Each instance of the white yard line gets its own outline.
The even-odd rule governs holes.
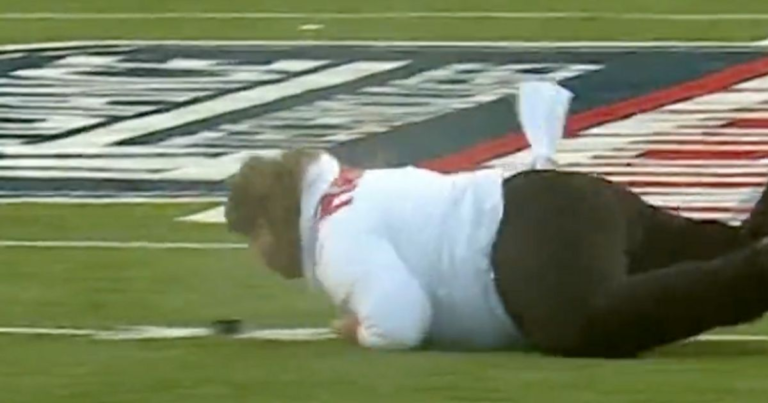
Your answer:
[[[177,219],[178,221],[199,223],[212,224],[221,224],[226,222],[225,217],[225,208],[222,206],[218,206],[218,207],[207,209],[198,213],[182,217]]]
[[[0,240],[0,248],[27,248],[50,249],[144,249],[167,250],[218,250],[245,249],[247,245],[236,243],[196,243],[174,242],[116,242],[106,241],[31,241],[9,240]]]
[[[328,19],[359,20],[382,19],[503,19],[511,20],[530,19],[595,19],[661,21],[752,21],[768,20],[768,13],[737,13],[721,14],[713,13],[703,14],[667,13],[636,13],[561,11],[563,12],[504,12],[482,11],[463,11],[461,12],[375,12],[349,13],[327,12],[295,12],[291,13],[271,12],[180,12],[158,13],[61,13],[53,12],[13,13],[0,13],[0,19],[5,20],[131,20],[206,19],[243,20],[286,19]]]
[[[210,337],[217,335],[212,328],[195,328],[152,326],[128,326],[111,329],[89,329],[55,328],[15,327],[0,327],[0,335],[47,336],[86,337],[100,340],[125,341],[183,339]],[[335,334],[328,328],[296,328],[294,329],[265,329],[247,330],[232,337],[238,339],[252,339],[270,341],[316,341],[327,340],[336,338]]]
[[[211,337],[218,335],[213,329],[208,327],[178,327],[156,326],[126,326],[112,329],[47,328],[27,327],[0,327],[0,335],[39,336],[84,337],[100,340],[123,341],[154,340],[172,340]],[[336,338],[335,334],[328,328],[294,328],[292,329],[263,329],[247,330],[232,336],[236,339],[250,339],[270,341],[282,341],[291,342],[332,340]],[[768,336],[762,335],[717,334],[713,335],[705,335],[694,338],[688,341],[741,342],[768,342]]]
[[[5,335],[32,335],[55,336],[95,336],[99,331],[84,329],[60,328],[42,328],[20,327],[8,327],[6,328],[0,328],[0,334]]]
[[[763,342],[768,341],[768,336],[762,335],[752,335],[730,334],[713,334],[711,335],[704,335],[697,337],[691,340],[706,341],[731,342],[758,341]]]

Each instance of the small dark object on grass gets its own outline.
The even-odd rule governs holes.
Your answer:
[[[225,319],[214,321],[212,325],[213,329],[216,334],[221,335],[232,336],[241,333],[242,329],[242,321],[238,319]]]

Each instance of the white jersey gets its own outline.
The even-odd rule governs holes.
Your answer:
[[[521,336],[504,310],[495,286],[490,260],[491,250],[503,211],[502,172],[492,169],[465,173],[445,175],[413,167],[362,171],[345,171],[330,155],[324,155],[307,170],[302,197],[302,238],[306,276],[321,287],[337,305],[354,313],[360,321],[358,336],[360,344],[373,348],[397,349],[412,348],[425,343],[438,348],[465,349],[495,349],[521,343]]]

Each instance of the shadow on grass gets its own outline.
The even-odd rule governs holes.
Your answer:
[[[757,356],[768,357],[768,342],[762,341],[693,341],[661,348],[645,356],[645,358],[690,358],[713,357],[734,357]]]

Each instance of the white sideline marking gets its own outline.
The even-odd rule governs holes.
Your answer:
[[[186,243],[164,242],[121,242],[99,241],[30,241],[8,240],[0,240],[0,248],[54,248],[77,249],[81,248],[90,249],[145,249],[168,250],[218,250],[241,249],[247,248],[247,245],[236,243]]]
[[[467,41],[451,42],[431,41],[339,40],[227,40],[86,40],[80,41],[50,42],[0,45],[0,51],[7,52],[26,51],[59,50],[64,51],[70,48],[100,46],[108,46],[123,47],[156,45],[217,46],[317,46],[382,47],[386,48],[405,47],[427,47],[442,48],[446,47],[473,48],[485,48],[558,49],[583,50],[588,51],[592,48],[604,48],[608,50],[624,51],[626,47],[643,48],[670,47],[689,48],[738,48],[760,48],[768,46],[768,41],[750,42],[726,41],[572,41],[568,42],[548,41]]]
[[[133,340],[161,340],[199,338],[215,336],[215,332],[209,328],[195,328],[148,326],[129,326],[108,330],[61,328],[6,327],[0,329],[0,335],[56,336],[81,337],[87,337],[98,340],[128,341]],[[299,328],[295,329],[261,329],[243,332],[232,337],[238,339],[251,339],[271,341],[314,341],[329,340],[337,337],[332,330],[325,328]]]
[[[221,19],[228,20],[243,19],[247,20],[280,19],[335,19],[354,20],[377,19],[591,19],[636,20],[687,21],[723,21],[768,20],[768,14],[761,13],[701,14],[666,13],[631,13],[566,11],[560,12],[504,12],[468,11],[466,12],[375,12],[353,13],[323,12],[299,12],[291,13],[269,12],[247,12],[243,13],[227,12],[183,12],[161,13],[61,13],[49,12],[27,13],[1,13],[0,19],[5,20],[141,20],[194,19]]]

